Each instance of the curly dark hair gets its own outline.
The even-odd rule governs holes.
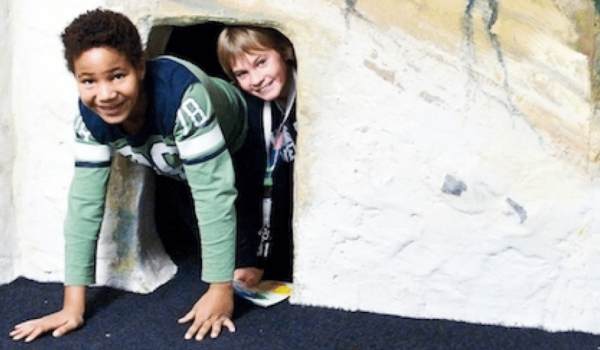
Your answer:
[[[90,49],[101,47],[112,48],[125,55],[129,62],[134,67],[139,68],[143,63],[143,52],[140,35],[134,24],[124,15],[113,11],[100,9],[96,9],[87,12],[74,19],[65,29],[61,36],[64,47],[64,55],[67,63],[67,67],[71,73],[74,73],[74,62],[81,54]]]

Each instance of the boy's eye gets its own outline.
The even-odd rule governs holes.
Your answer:
[[[118,80],[119,80],[125,77],[125,74],[121,73],[118,73],[114,75],[113,78],[113,79]]]
[[[236,80],[237,79],[243,79],[247,74],[247,72],[239,72],[235,73]]]
[[[84,85],[91,85],[95,82],[91,79],[84,79],[80,81],[82,82],[81,83]]]

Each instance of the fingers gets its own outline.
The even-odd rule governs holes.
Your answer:
[[[201,326],[196,336],[196,340],[198,341],[202,340],[211,328],[212,327],[217,325],[213,325],[216,317],[212,317],[212,318],[202,322]]]
[[[222,326],[223,320],[221,319],[219,319],[212,325],[212,329],[210,337],[214,339],[215,338],[220,334]]]
[[[59,337],[83,325],[84,321],[81,317],[71,315],[68,311],[62,310],[62,311],[37,319],[24,322],[16,325],[13,331],[9,333],[13,340],[19,340],[24,339],[25,342],[30,342],[36,339],[42,334],[52,330],[54,330],[52,334],[55,337]]]
[[[249,288],[254,286],[257,284],[259,279],[258,276],[254,275],[253,275],[245,281],[244,285]]]
[[[36,328],[34,328],[33,332],[32,332],[25,338],[25,342],[30,342],[34,340],[44,332],[44,330],[38,327]]]
[[[215,316],[203,321],[195,321],[190,327],[186,333],[184,337],[187,340],[194,338],[198,341],[203,340],[206,335],[210,332],[210,338],[217,338],[221,332],[223,325],[231,332],[235,332],[235,326],[233,322],[229,318],[224,316],[218,317]]]
[[[178,324],[179,322],[181,324],[186,323],[194,319],[195,318],[195,314],[194,309],[192,309],[185,315],[178,320]]]
[[[239,268],[241,269],[236,269],[234,272],[234,280],[245,281],[246,277],[245,276],[245,269],[243,269]]]
[[[81,325],[76,322],[72,320],[70,320],[64,325],[58,328],[52,333],[53,337],[57,338],[79,327]]]
[[[17,341],[22,339],[26,342],[30,342],[34,340],[47,330],[33,322],[26,322],[15,326],[15,329],[9,334],[13,340]]]
[[[202,328],[201,327],[208,321],[202,321],[198,318],[196,318],[192,324],[188,329],[184,337],[184,339],[188,340],[193,338],[195,334],[196,336],[196,340],[202,340],[203,337],[206,332],[205,332],[201,334],[200,332]]]
[[[20,340],[27,336],[30,333],[24,329],[22,325],[17,325],[14,330],[9,333],[9,336],[14,340]]]
[[[223,322],[223,324],[229,331],[230,332],[235,332],[236,330],[235,326],[232,320],[228,318],[225,318]]]
[[[189,321],[193,321],[191,325],[184,336],[185,340],[194,338],[199,341],[203,339],[208,333],[213,339],[220,334],[223,324],[230,330],[235,329],[230,319],[233,311],[233,290],[231,282],[218,284],[211,284],[207,292],[201,297],[187,314],[178,321],[184,323]]]
[[[264,270],[253,267],[248,267],[244,268],[239,268],[235,270],[234,275],[234,280],[238,280],[242,282],[245,287],[248,288],[253,287],[259,283],[263,276]]]
[[[8,334],[14,340],[20,340],[25,338],[24,342],[30,342],[34,340],[47,331],[49,330],[42,326],[31,323],[18,324],[13,331]],[[51,335],[55,337],[59,337],[73,330],[79,326],[76,321],[69,321],[63,325],[57,328]]]

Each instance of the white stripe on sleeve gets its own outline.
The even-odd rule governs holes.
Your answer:
[[[202,135],[182,141],[177,142],[177,146],[182,159],[189,159],[200,154],[205,154],[219,146],[224,144],[224,138],[220,128],[216,125],[212,130]]]
[[[75,145],[75,160],[82,162],[90,162],[97,163],[106,162],[110,160],[111,156],[111,150],[110,146],[106,145],[93,145],[76,142]]]

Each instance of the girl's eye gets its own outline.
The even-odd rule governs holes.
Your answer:
[[[266,58],[261,58],[257,63],[258,66],[262,66],[266,64],[267,60]]]
[[[91,85],[95,82],[91,79],[85,79],[80,82],[84,85]]]
[[[236,79],[243,79],[247,74],[247,72],[239,72],[235,74]]]

